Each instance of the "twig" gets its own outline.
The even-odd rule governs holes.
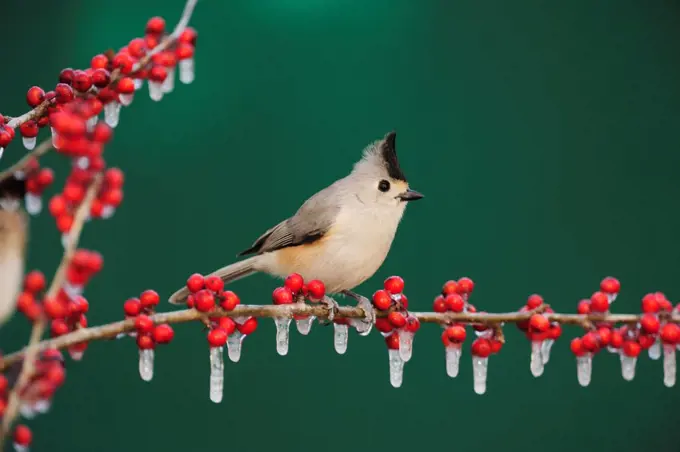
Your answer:
[[[34,158],[39,158],[48,152],[52,147],[52,141],[50,137],[42,142],[34,149],[28,153],[17,162],[0,173],[0,182],[12,176],[15,172],[23,170],[30,162]]]
[[[35,359],[40,351],[39,343],[47,324],[47,319],[43,317],[34,323],[28,344],[25,348],[25,357],[16,383],[9,394],[7,407],[3,417],[0,432],[0,450],[3,450],[3,446],[12,424],[18,413],[21,401],[20,394],[22,390],[30,380],[34,372]],[[66,272],[77,247],[84,223],[90,211],[91,205],[97,195],[103,179],[102,175],[98,174],[94,179],[89,188],[83,201],[77,210],[63,256],[46,294],[46,298],[52,298],[56,296],[63,285],[66,276]]]
[[[247,317],[251,316],[269,318],[297,315],[313,315],[320,319],[328,319],[329,309],[322,305],[306,305],[296,303],[288,305],[240,305],[230,312],[219,309],[207,314],[191,309],[165,313],[158,313],[150,317],[157,324],[173,324],[204,320],[210,317]],[[443,324],[450,323],[483,324],[497,327],[502,323],[516,323],[529,320],[535,311],[525,312],[493,313],[453,313],[409,312],[421,322]],[[37,353],[52,348],[61,349],[83,342],[114,338],[119,334],[134,331],[134,318],[99,326],[81,329],[59,337],[43,341],[36,345]],[[588,315],[549,313],[545,315],[548,320],[563,324],[582,325],[584,321],[631,324],[639,321],[641,316],[629,314],[592,314]],[[334,318],[363,318],[365,314],[362,308],[354,307],[340,307]],[[6,356],[0,367],[0,372],[21,360],[28,349],[24,349]],[[680,315],[672,315],[667,320],[680,324]],[[385,317],[388,312],[378,311],[377,317]]]

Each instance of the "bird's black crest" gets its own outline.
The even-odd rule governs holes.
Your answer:
[[[406,178],[399,165],[396,152],[396,132],[394,131],[388,133],[385,137],[381,147],[381,154],[384,161],[389,176],[394,179],[406,182]]]
[[[26,186],[25,181],[19,179],[14,176],[10,176],[4,180],[0,181],[0,199],[11,199],[22,200],[26,193]]]

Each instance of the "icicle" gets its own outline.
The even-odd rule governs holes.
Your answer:
[[[653,344],[648,350],[648,355],[650,359],[654,360],[658,360],[661,356],[661,343],[659,339],[656,339],[656,340]]]
[[[5,148],[4,147],[0,147],[0,159],[1,159],[4,153]]]
[[[134,94],[120,94],[119,97],[120,103],[125,107],[129,106],[132,102],[134,98]]]
[[[84,287],[81,285],[73,284],[67,281],[66,281],[63,286],[64,291],[70,299],[73,299],[83,293]]]
[[[210,347],[210,400],[215,403],[221,403],[223,396],[224,374],[223,347]]]
[[[162,82],[158,82],[150,80],[148,82],[149,97],[154,101],[160,101],[163,97],[164,94],[162,88]]]
[[[144,81],[144,80],[140,78],[136,78],[135,80],[134,78],[134,88],[136,91],[141,89],[143,87]]]
[[[637,357],[630,357],[621,352],[620,357],[622,373],[623,378],[627,381],[633,380],[635,376],[635,370]]]
[[[68,351],[70,356],[72,360],[77,361],[83,360],[82,359],[84,355],[84,351],[79,350],[75,349],[69,349]]]
[[[33,408],[30,404],[24,403],[20,405],[19,410],[20,415],[26,419],[30,420],[31,419],[35,418],[36,414],[37,414],[33,409]]]
[[[62,233],[61,240],[62,246],[65,248],[67,248],[71,239],[70,234],[68,233],[64,233],[63,235]]]
[[[19,444],[15,442],[14,441],[13,445],[15,452],[29,452],[29,447],[24,445]]]
[[[25,202],[25,207],[27,212],[32,215],[36,215],[40,213],[42,209],[42,198],[38,195],[31,193],[27,193],[24,198]]]
[[[532,341],[531,344],[530,367],[531,372],[534,377],[539,377],[543,374],[544,370],[544,365],[542,355],[542,341]]]
[[[402,385],[403,379],[404,362],[401,357],[399,350],[388,349],[389,357],[390,382],[393,387],[398,388]]]
[[[101,218],[106,219],[110,218],[114,215],[115,211],[114,207],[109,205],[105,205],[102,209],[101,216]]]
[[[174,90],[175,82],[175,67],[167,69],[167,76],[161,85],[161,89],[164,94],[170,93]]]
[[[98,122],[99,118],[98,115],[96,115],[91,117],[86,121],[87,130],[89,131],[92,131]]]
[[[88,169],[90,164],[90,161],[88,157],[83,156],[78,158],[74,161],[75,166],[79,168],[80,169]]]
[[[454,378],[458,376],[459,370],[460,360],[462,352],[462,348],[460,344],[450,344],[445,348],[446,370],[448,376]]]
[[[114,101],[112,101],[104,105],[104,115],[105,121],[110,127],[114,128],[118,125],[121,108],[121,103]]]
[[[401,359],[405,362],[407,362],[411,359],[413,347],[414,333],[405,330],[403,328],[398,330],[399,340],[399,351]]]
[[[581,356],[576,357],[577,363],[577,378],[580,385],[584,387],[588,386],[590,384],[592,372],[592,356],[589,352]]]
[[[475,393],[481,395],[486,392],[486,386],[488,366],[488,357],[484,358],[476,356],[473,356],[473,381],[474,389]]]
[[[228,337],[227,346],[229,359],[233,362],[238,362],[240,359],[242,346],[242,342],[245,336],[237,330]]]
[[[290,324],[292,319],[289,317],[275,317],[274,320],[276,327],[276,349],[278,354],[282,356],[287,355],[289,348],[289,332]]]
[[[547,339],[543,341],[541,349],[541,355],[544,367],[548,362],[549,362],[551,349],[555,341],[552,339]]]
[[[375,318],[375,311],[370,301],[364,297],[360,297],[358,304],[358,306],[366,312],[372,314],[371,316],[373,321],[368,322],[363,319],[350,319],[350,325],[355,328],[360,336],[367,336],[371,332]]]
[[[333,323],[334,327],[334,347],[335,351],[339,354],[344,354],[347,350],[348,338],[348,334],[349,326],[345,324]]]
[[[673,387],[676,382],[676,351],[674,345],[664,344],[663,349],[663,357],[664,385],[667,387]]]
[[[59,149],[58,142],[58,135],[56,130],[52,127],[50,127],[51,133],[52,145],[55,149]]]
[[[42,399],[44,400],[39,400],[34,404],[33,408],[37,413],[44,414],[48,412],[51,406],[50,400],[46,400]]]
[[[179,65],[179,77],[180,81],[184,84],[189,84],[193,82],[195,77],[195,66],[193,57],[186,59],[180,60]]]
[[[24,146],[27,150],[33,150],[35,147],[37,141],[37,137],[22,137],[22,141]]]
[[[25,180],[26,175],[24,171],[20,170],[14,172],[14,177],[19,180]]]
[[[311,329],[313,322],[314,321],[316,317],[314,316],[310,316],[303,319],[300,319],[296,320],[296,326],[299,333],[303,335],[308,335]]]
[[[153,377],[154,363],[154,349],[139,349],[139,373],[143,381],[151,381]]]

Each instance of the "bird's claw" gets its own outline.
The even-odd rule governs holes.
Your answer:
[[[357,331],[359,335],[364,336],[368,335],[371,331],[376,319],[375,311],[372,304],[369,299],[360,295],[350,291],[346,291],[345,294],[350,297],[355,299],[358,303],[358,307],[364,311],[365,315],[364,319],[351,319],[350,323]]]
[[[320,322],[321,324],[326,325],[333,323],[335,316],[339,311],[339,306],[337,302],[332,298],[325,295],[321,302],[328,308],[328,316],[326,320]]]

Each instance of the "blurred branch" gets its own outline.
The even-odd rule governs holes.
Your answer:
[[[209,313],[203,313],[193,309],[164,313],[158,313],[149,317],[157,324],[173,324],[205,320],[209,318],[224,317],[262,317],[266,318],[289,317],[296,315],[311,315],[321,319],[327,319],[329,315],[329,308],[323,305],[291,304],[287,305],[239,305],[234,310],[226,311],[219,308]],[[68,334],[40,342],[35,348],[37,353],[50,349],[63,349],[82,342],[114,338],[119,334],[134,331],[135,318],[99,326],[81,329]],[[456,313],[408,312],[412,316],[416,317],[424,323],[446,324],[450,323],[481,324],[497,327],[502,323],[516,323],[529,320],[535,311],[526,312],[494,313]],[[640,320],[641,315],[623,314],[592,314],[586,315],[551,313],[542,314],[550,321],[562,324],[582,325],[587,321],[599,323],[603,322],[615,324],[634,324]],[[365,317],[364,309],[356,307],[340,307],[334,319],[345,318],[361,319]],[[28,348],[6,356],[0,366],[0,371],[21,360]],[[671,321],[680,323],[680,314],[667,317]],[[389,311],[377,311],[377,317],[386,317]]]
[[[21,401],[20,396],[22,390],[30,380],[34,372],[35,360],[41,349],[40,340],[44,333],[48,320],[43,316],[34,323],[28,345],[24,348],[25,356],[19,376],[16,383],[9,394],[7,407],[3,416],[0,431],[0,450],[3,450],[4,442],[18,413]],[[77,248],[84,223],[90,211],[91,205],[97,194],[104,178],[99,173],[90,185],[83,201],[76,212],[73,225],[70,231],[63,256],[46,294],[46,298],[54,298],[61,289],[64,283],[68,267]]]
[[[20,171],[27,167],[32,159],[36,159],[47,153],[52,147],[52,141],[50,137],[42,142],[34,149],[28,153],[18,161],[5,170],[0,173],[0,182],[12,176],[15,172]]]

